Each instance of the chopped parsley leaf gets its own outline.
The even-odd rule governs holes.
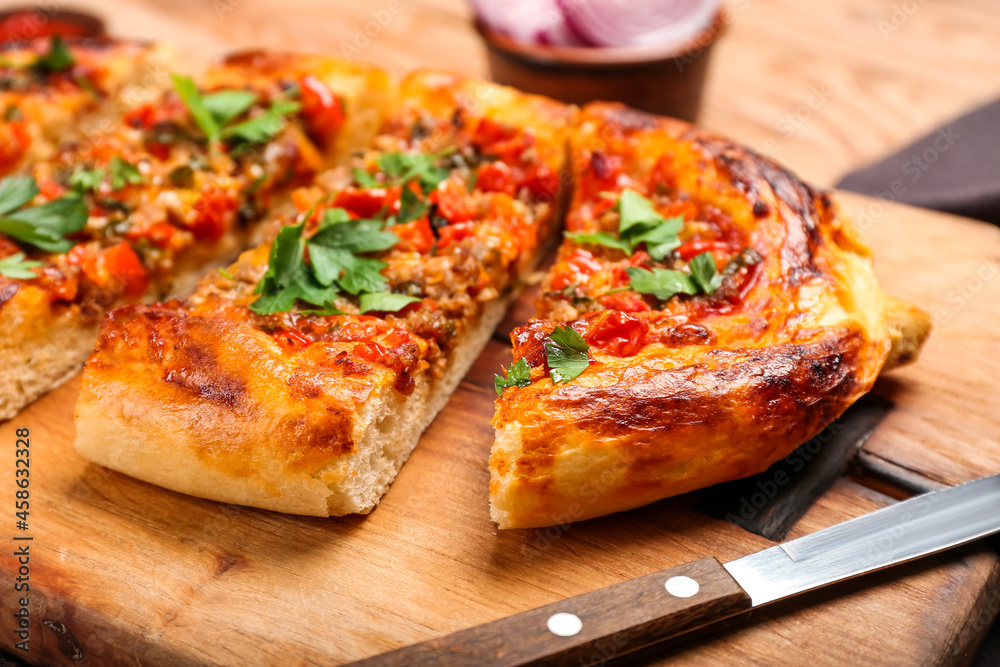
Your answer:
[[[389,312],[396,312],[410,304],[421,301],[421,299],[416,297],[389,292],[362,293],[359,298],[360,308],[361,313],[374,311]]]
[[[495,374],[495,390],[498,397],[502,396],[503,390],[511,386],[524,387],[530,385],[530,368],[524,358],[520,358],[518,361],[510,365],[505,371],[505,375]]]
[[[566,233],[567,238],[577,243],[600,245],[620,250],[630,256],[639,244],[644,243],[649,254],[654,260],[661,261],[675,248],[680,245],[677,235],[683,226],[683,217],[677,216],[667,219],[655,211],[651,201],[631,189],[625,189],[620,195],[617,205],[620,220],[618,237],[609,232],[583,233]]]
[[[415,192],[408,187],[404,187],[401,195],[400,208],[397,223],[404,224],[416,219],[425,214],[429,208],[429,203],[425,201],[421,201]]]
[[[662,301],[666,301],[676,294],[687,294],[692,295],[697,293],[697,286],[688,274],[678,271],[655,268],[651,270],[639,267],[627,267],[626,271],[630,279],[630,288],[644,294],[650,294]]]
[[[301,108],[299,103],[285,99],[275,100],[264,113],[239,123],[233,124],[234,120],[248,111],[258,97],[252,92],[236,90],[225,90],[202,95],[191,78],[172,74],[174,86],[198,126],[211,144],[224,140],[240,143],[263,143],[270,140],[288,124],[285,116],[297,113]]]
[[[258,314],[269,314],[293,310],[297,300],[319,307],[325,311],[337,311],[333,304],[339,292],[336,286],[323,286],[316,278],[312,269],[304,260],[305,241],[302,237],[304,227],[304,223],[282,227],[276,238],[269,254],[268,269],[256,287],[253,293],[262,295],[248,307]]]
[[[34,69],[44,73],[58,73],[66,71],[73,67],[76,62],[76,60],[67,48],[61,36],[53,35],[50,40],[50,44],[48,53],[39,56],[35,62],[30,66]]]
[[[629,287],[638,292],[652,295],[661,301],[665,301],[678,294],[694,295],[699,293],[712,294],[721,284],[724,276],[716,271],[714,256],[709,252],[704,252],[693,258],[689,264],[690,274],[678,271],[655,268],[651,270],[639,267],[627,267],[626,271],[630,279]]]
[[[715,260],[712,252],[703,252],[692,259],[689,265],[692,278],[704,294],[712,294],[721,284],[723,279],[723,275],[717,273]]]
[[[435,189],[450,173],[448,169],[436,166],[437,155],[418,153],[384,153],[377,160],[378,167],[391,179],[391,183],[405,185],[412,181],[416,181],[426,195]]]
[[[29,269],[44,266],[43,262],[32,260],[26,260],[23,251],[0,259],[0,274],[8,278],[19,279],[32,279],[38,277]]]
[[[381,185],[379,181],[372,175],[366,171],[355,167],[352,171],[353,178],[360,186],[366,189],[380,187]]]
[[[68,183],[74,190],[81,193],[98,190],[104,177],[104,172],[103,168],[98,167],[90,170],[84,169],[77,169],[69,178]]]
[[[298,300],[318,307],[322,310],[303,311],[327,315],[339,313],[332,303],[344,292],[359,297],[362,312],[373,310],[393,312],[419,299],[386,292],[387,280],[380,272],[388,265],[379,259],[362,256],[366,253],[387,250],[400,240],[395,234],[385,230],[383,221],[362,219],[352,220],[344,209],[334,208],[326,211],[317,232],[307,240],[302,238],[304,223],[283,228],[272,247],[268,270],[254,291],[261,296],[250,308],[261,315],[291,310]],[[306,263],[304,256],[307,247],[311,263]]]
[[[568,326],[556,327],[545,343],[546,357],[552,381],[565,383],[579,376],[589,365],[589,346],[579,333]]]
[[[111,184],[114,191],[120,190],[127,184],[133,185],[140,184],[145,182],[145,178],[136,166],[130,163],[118,156],[114,156],[108,163],[111,176]]]
[[[628,240],[620,238],[609,232],[602,231],[597,233],[574,232],[566,232],[565,237],[577,244],[601,245],[620,250],[627,255],[631,255],[633,251],[632,245]]]
[[[37,184],[31,176],[7,177],[0,182],[0,232],[20,241],[50,252],[68,252],[75,244],[64,236],[81,230],[86,224],[88,216],[86,206],[79,194],[73,193],[52,201],[36,206],[23,208],[38,192]]]

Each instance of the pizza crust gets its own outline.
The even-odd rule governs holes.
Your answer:
[[[931,327],[928,315],[918,308],[882,293],[874,273],[871,253],[829,194],[812,189],[782,167],[718,136],[673,119],[659,118],[607,103],[595,103],[583,109],[572,141],[576,183],[589,161],[589,152],[600,137],[623,138],[600,150],[639,146],[637,160],[626,154],[631,176],[640,179],[659,155],[670,155],[679,190],[730,215],[734,225],[747,230],[751,244],[763,258],[742,309],[688,317],[682,303],[666,317],[712,327],[712,344],[648,343],[632,356],[618,357],[591,346],[591,365],[569,384],[555,384],[537,367],[528,386],[508,388],[498,400],[493,423],[497,433],[490,460],[491,515],[501,528],[543,527],[602,516],[727,481],[760,473],[826,427],[871,387],[881,370],[914,360]],[[573,216],[589,204],[578,186],[569,220],[587,225],[587,216]],[[542,321],[526,325],[524,339],[530,338],[530,327],[556,326]]]
[[[5,281],[0,277],[0,291],[17,289],[12,298],[0,302],[0,316],[4,325],[0,330],[0,349],[6,362],[0,382],[0,421],[11,419],[24,407],[77,374],[93,347],[102,312],[83,313],[79,304],[61,305],[52,302],[49,293],[29,283]],[[273,234],[273,228],[265,223],[253,229],[229,235],[213,246],[199,246],[179,264],[166,294],[151,290],[143,297],[148,301],[185,294],[191,291],[204,274],[226,265],[248,243],[261,240]]]
[[[487,304],[477,322],[466,330],[442,378],[417,377],[414,392],[406,398],[393,388],[391,372],[374,367],[359,381],[315,373],[321,391],[297,393],[287,390],[293,376],[311,371],[292,366],[270,337],[247,326],[228,322],[177,322],[187,316],[141,306],[119,309],[105,325],[105,333],[119,337],[125,331],[182,333],[185,344],[199,350],[196,354],[208,374],[200,379],[160,381],[172,366],[129,355],[105,367],[92,358],[76,409],[78,453],[96,463],[168,489],[211,500],[303,515],[328,516],[370,512],[381,498],[425,430],[453,393],[506,311],[509,298]],[[128,342],[140,350],[148,338]],[[267,373],[246,370],[267,368]]]
[[[3,350],[4,370],[0,377],[0,420],[11,419],[26,405],[76,374],[91,348],[97,325],[83,326],[75,309],[67,309],[60,313],[53,312],[49,305],[49,296],[37,287],[8,282],[0,285],[0,300],[8,290],[17,290],[0,307],[4,323],[0,330],[0,350]]]

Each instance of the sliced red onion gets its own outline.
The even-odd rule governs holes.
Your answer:
[[[681,46],[710,24],[719,6],[719,0],[556,0],[570,30],[587,44],[604,47],[658,46],[668,49]]]
[[[657,46],[667,50],[683,45],[710,24],[720,4],[720,0],[469,0],[479,19],[490,28],[524,43],[557,46],[632,47]]]
[[[556,0],[470,0],[473,9],[479,19],[488,27],[521,42],[554,46],[565,46],[582,45],[570,30]]]

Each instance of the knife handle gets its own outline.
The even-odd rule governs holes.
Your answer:
[[[548,665],[584,665],[599,664],[649,645],[747,611],[751,608],[751,599],[715,558],[707,558],[608,587],[422,643],[406,647],[355,663],[369,667],[423,665],[457,666],[474,665],[529,665],[543,662]]]

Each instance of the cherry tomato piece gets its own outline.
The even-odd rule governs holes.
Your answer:
[[[463,239],[471,237],[475,235],[475,230],[472,223],[460,223],[443,227],[438,230],[438,247],[442,249],[447,247]]]
[[[606,310],[593,318],[589,331],[583,336],[592,346],[597,347],[610,354],[621,357],[633,356],[643,347],[649,328],[646,322],[634,316],[619,310]]]
[[[285,351],[294,351],[302,349],[309,346],[312,342],[298,330],[279,330],[273,335],[276,341]]]
[[[193,222],[189,225],[189,229],[197,240],[213,243],[218,242],[226,231],[231,225],[238,207],[236,201],[230,196],[224,192],[216,190],[210,190],[203,193],[200,199],[195,203],[194,208],[197,213]]]
[[[432,249],[434,242],[434,235],[428,219],[425,215],[408,223],[395,225],[390,228],[392,232],[398,236],[402,242],[407,243],[416,251],[422,254],[426,254]]]
[[[303,108],[302,113],[305,120],[307,131],[314,140],[324,148],[332,147],[344,123],[345,117],[344,111],[341,101],[323,82],[310,74],[300,79],[300,94]]]
[[[103,262],[105,271],[110,280],[108,284],[113,287],[120,287],[122,294],[128,298],[137,298],[144,294],[149,284],[148,273],[137,254],[127,242],[123,242],[104,250],[97,263]]]
[[[384,212],[388,214],[398,213],[400,208],[400,198],[402,190],[401,186],[385,187],[362,189],[349,187],[339,193],[334,200],[334,206],[346,209],[362,218],[373,218]]]
[[[601,296],[598,300],[607,308],[624,312],[645,312],[650,310],[649,306],[639,294],[635,292],[625,291]]]
[[[479,169],[476,181],[476,188],[483,192],[501,192],[513,196],[516,190],[513,172],[507,164],[503,162],[497,161],[484,165]]]
[[[689,261],[696,256],[705,252],[729,254],[730,248],[727,243],[710,240],[693,240],[685,243],[678,247],[676,251],[684,261]]]
[[[462,183],[450,179],[443,182],[435,191],[430,194],[430,200],[438,205],[438,213],[452,223],[460,223],[472,220],[477,216],[478,209],[475,201]]]

